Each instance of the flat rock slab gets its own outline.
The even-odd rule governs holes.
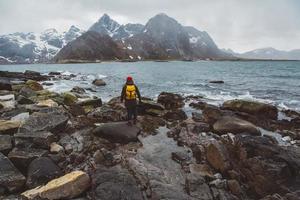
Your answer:
[[[40,111],[31,115],[20,128],[19,131],[24,133],[29,132],[38,132],[49,131],[53,133],[57,133],[63,130],[64,130],[68,120],[68,116],[58,109],[52,109],[48,110],[44,112]]]
[[[26,180],[25,178],[17,169],[7,157],[5,157],[1,152],[0,155],[0,185],[10,192],[19,191],[17,190],[21,189],[24,184]]]
[[[20,121],[6,120],[0,120],[0,134],[14,134],[18,129],[21,123]]]
[[[256,126],[249,122],[235,117],[225,116],[226,117],[221,117],[215,124],[214,122],[213,128],[215,131],[221,134],[232,133],[234,134],[245,133],[253,135],[261,135],[261,133],[259,129]]]
[[[50,149],[49,148],[51,144],[52,143],[56,141],[55,135],[54,135],[50,132],[29,132],[25,133],[18,133],[14,134],[15,141],[15,145],[17,146],[24,147],[29,147],[29,146],[46,149]]]
[[[98,127],[93,130],[93,134],[97,136],[101,137],[110,141],[113,142],[125,144],[130,142],[134,142],[138,141],[138,138],[137,137],[141,130],[137,127],[135,126],[131,126],[127,125],[127,122],[114,122],[112,123],[106,123]]]
[[[20,194],[27,199],[31,200],[36,199],[53,199],[51,200],[60,199],[71,199],[83,193],[90,185],[90,179],[89,175],[82,171],[74,171],[61,177],[53,180],[49,182],[44,186],[35,188],[31,190],[25,191],[24,193]]]

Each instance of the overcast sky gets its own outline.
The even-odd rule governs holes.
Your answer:
[[[230,48],[238,52],[242,52],[264,47],[274,47],[281,50],[288,50],[300,48],[300,0],[0,0],[0,34],[5,34],[13,32],[40,32],[48,28],[55,28],[60,31],[66,31],[72,24],[86,30],[105,13],[106,13],[121,24],[130,22],[146,24],[147,20],[156,14],[163,12],[179,21],[183,25],[192,25],[200,30],[204,30],[208,32],[220,48]]]

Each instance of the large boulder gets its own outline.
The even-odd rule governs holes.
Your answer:
[[[0,90],[5,90],[12,91],[12,86],[10,80],[8,78],[4,78],[0,77]]]
[[[168,121],[172,121],[181,120],[181,121],[187,119],[187,115],[186,114],[183,110],[179,109],[175,110],[169,110],[165,113],[163,117]]]
[[[106,82],[104,80],[100,79],[96,79],[91,83],[97,86],[105,86],[106,84]]]
[[[21,122],[20,121],[6,120],[0,120],[0,134],[13,134],[17,131],[20,126]]]
[[[223,134],[230,133],[237,134],[242,133],[246,133],[254,135],[260,135],[261,133],[259,129],[256,126],[249,122],[235,117],[228,116],[224,116],[218,120],[213,124],[213,129],[218,133]]]
[[[43,90],[43,86],[36,81],[32,80],[28,80],[26,83],[27,87],[28,87],[34,91],[36,91]]]
[[[29,188],[34,188],[38,186],[46,184],[49,181],[55,178],[62,176],[63,174],[59,167],[49,158],[47,157],[41,157],[32,161],[28,167],[27,176],[26,186]]]
[[[49,148],[51,144],[52,143],[56,141],[55,135],[54,135],[50,132],[27,132],[23,133],[18,133],[14,134],[15,141],[15,145],[21,147],[33,147],[45,149],[49,149]]]
[[[226,172],[230,167],[231,166],[229,154],[227,150],[225,145],[220,142],[214,140],[207,146],[206,151],[206,158],[210,165],[215,169],[220,171],[221,172]]]
[[[26,172],[26,170],[31,161],[39,157],[45,156],[49,153],[45,150],[32,148],[14,148],[10,153],[9,151],[8,157],[14,164],[17,168],[23,172]]]
[[[62,111],[58,109],[49,109],[51,110],[47,110],[44,112],[37,112],[32,114],[19,129],[19,132],[25,133],[28,132],[38,132],[49,131],[53,133],[57,133],[61,131],[65,128],[68,121],[68,116]]]
[[[278,109],[274,106],[269,104],[258,102],[249,101],[243,100],[231,100],[224,102],[223,107],[225,109],[227,109],[235,111],[243,112],[258,116],[259,117],[263,117],[276,120],[278,115]]]
[[[25,178],[17,169],[7,157],[5,157],[1,152],[0,155],[0,172],[1,170],[0,177],[0,188],[4,187],[7,191],[12,192],[14,192],[20,190],[23,186],[26,180]]]
[[[138,127],[129,125],[125,122],[114,122],[110,123],[106,123],[98,127],[93,130],[93,134],[97,136],[101,137],[108,140],[112,142],[123,143],[135,142],[139,139],[137,137],[140,132],[140,130]]]
[[[31,190],[26,191],[21,195],[24,197],[30,200],[37,199],[53,199],[51,200],[60,199],[71,199],[78,196],[84,192],[85,192],[88,187],[89,189],[90,183],[90,179],[89,175],[82,171],[74,171],[61,177],[53,180],[49,182],[44,186],[38,187]]]
[[[69,105],[75,104],[78,100],[78,98],[73,93],[69,92],[66,92],[62,94],[63,98],[63,100],[64,104]]]
[[[134,177],[130,174],[128,170],[122,169],[118,167],[113,167],[115,168],[105,169],[100,169],[96,171],[94,176],[93,177],[93,182],[95,183],[95,187],[96,187],[94,192],[95,196],[95,199],[108,200],[118,200],[122,199],[139,200],[143,199],[143,198],[142,194]]]
[[[166,92],[161,92],[158,97],[157,102],[161,104],[167,109],[175,109],[182,108],[184,105],[184,99],[181,95],[177,94],[170,93]]]

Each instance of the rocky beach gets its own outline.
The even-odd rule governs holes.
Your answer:
[[[28,70],[24,72],[0,71],[0,199],[75,199],[80,200],[93,199],[114,200],[125,199],[135,200],[146,199],[178,199],[227,200],[236,199],[295,200],[300,198],[300,113],[292,110],[279,110],[276,106],[260,102],[236,99],[226,101],[220,106],[212,105],[204,101],[201,96],[188,96],[167,92],[161,92],[156,99],[144,97],[139,107],[138,125],[128,126],[125,121],[127,111],[117,96],[106,102],[95,96],[87,95],[87,90],[93,93],[93,89],[76,87],[67,92],[58,93],[44,89],[50,80],[71,79],[77,75],[63,75],[59,72],[50,72],[46,74]],[[98,79],[90,83],[98,87],[107,87],[104,80]],[[185,110],[186,106],[192,110],[192,114],[188,116]],[[279,113],[285,117],[279,118]]]

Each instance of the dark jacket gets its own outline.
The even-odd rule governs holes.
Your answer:
[[[130,100],[126,99],[126,86],[129,85],[134,85],[135,87],[137,96],[140,102],[141,102],[141,97],[138,87],[132,82],[133,83],[128,82],[130,83],[126,83],[123,87],[121,95],[121,101],[122,103],[124,99],[125,101],[125,105],[126,107],[135,106],[137,105],[137,101],[136,99],[132,99]]]

